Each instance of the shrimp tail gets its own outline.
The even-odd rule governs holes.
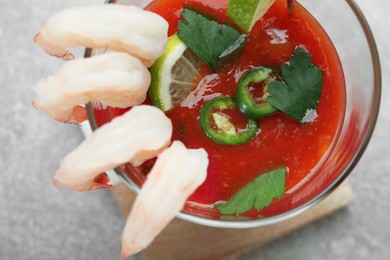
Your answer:
[[[122,246],[121,255],[122,259],[125,259],[131,256],[140,252],[144,249],[149,246],[149,244],[145,244],[141,245],[140,242],[135,240],[131,241],[125,241],[125,240],[122,235]]]
[[[69,111],[67,111],[63,113],[54,113],[53,111],[49,111],[43,107],[39,105],[39,103],[33,100],[32,105],[32,106],[39,111],[43,112],[44,113],[48,113],[54,119],[59,122],[80,125],[80,124],[88,119],[87,115],[86,110],[83,106],[78,105],[73,108]]]
[[[100,189],[108,189],[112,190],[113,186],[109,183],[110,179],[106,173],[101,173],[92,180],[93,181],[87,181],[89,182],[77,186],[73,185],[69,185],[62,182],[60,178],[56,177],[53,179],[53,183],[57,186],[62,188],[69,189],[79,192],[90,191]]]
[[[88,119],[85,107],[78,105],[79,106],[75,106],[72,111],[68,118],[64,121],[61,122],[76,124],[80,125],[80,124]]]
[[[122,245],[122,250],[121,255],[122,259],[124,259],[132,255],[132,253],[130,252],[125,251],[123,248],[123,247]],[[141,250],[137,250],[137,254],[139,251]]]
[[[71,60],[75,58],[73,54],[68,50],[65,50],[54,45],[45,37],[45,33],[43,31],[39,33],[34,37],[34,42],[47,52],[49,55],[54,56],[58,58],[60,58],[64,60]]]
[[[95,178],[89,187],[88,191],[100,189],[108,189],[113,190],[114,187],[110,184],[109,185],[110,180],[107,174],[106,173],[102,173],[95,177]]]

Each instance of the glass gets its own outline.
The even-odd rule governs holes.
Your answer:
[[[244,219],[240,217],[232,217],[221,219],[213,210],[201,208],[193,205],[186,204],[184,210],[177,215],[178,218],[198,224],[215,227],[226,228],[247,228],[258,227],[277,223],[299,215],[309,209],[331,193],[351,172],[364,152],[374,129],[379,109],[381,88],[381,75],[379,58],[374,38],[367,22],[357,4],[352,0],[341,1],[329,0],[318,1],[306,0],[298,1],[317,19],[330,36],[339,54],[344,70],[346,82],[346,112],[340,135],[334,147],[323,163],[302,187],[294,191],[293,198],[288,203],[293,203],[294,208],[281,214],[270,217],[253,220]],[[144,175],[139,173],[139,169],[127,164],[123,167],[115,169],[116,174],[133,190],[138,193],[140,184],[145,180]],[[128,0],[111,0],[110,3],[126,5],[131,4],[143,7],[152,1],[142,0],[136,1]],[[87,109],[90,123],[93,130],[97,128],[96,118],[94,111],[95,104],[88,104]],[[95,55],[100,50],[87,50],[85,56]],[[109,113],[103,116],[110,117]]]

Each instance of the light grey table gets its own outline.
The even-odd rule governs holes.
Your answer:
[[[0,0],[0,170],[0,259],[12,260],[29,259],[65,259],[74,260],[93,259],[97,260],[120,259],[120,238],[123,222],[119,211],[109,191],[99,191],[80,194],[57,188],[52,185],[51,180],[61,158],[79,144],[83,137],[78,127],[56,123],[45,116],[32,109],[33,87],[38,80],[55,72],[62,62],[47,56],[32,43],[33,36],[53,13],[68,7],[80,4],[79,0],[23,1],[12,1]],[[381,111],[375,133],[365,154],[351,176],[350,180],[358,196],[356,202],[346,209],[297,231],[270,244],[242,256],[236,259],[333,259],[371,259],[375,260],[390,259],[390,227],[389,223],[390,207],[390,144],[389,140],[390,128],[390,77],[390,29],[389,18],[390,2],[382,0],[358,0],[372,27],[377,40],[382,62],[383,80],[383,90]],[[100,0],[83,0],[81,4],[100,3]]]

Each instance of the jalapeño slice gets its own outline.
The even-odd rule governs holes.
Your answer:
[[[268,83],[274,79],[271,76],[272,70],[268,68],[264,67],[257,67],[248,72],[240,81],[236,91],[236,97],[238,106],[241,112],[248,117],[253,119],[257,119],[268,115],[278,110],[266,101],[269,94],[267,90]],[[263,95],[259,102],[257,102],[251,93],[249,89],[251,83],[259,83],[264,81]]]
[[[214,99],[203,105],[200,114],[200,120],[202,128],[206,135],[213,140],[218,143],[228,145],[236,145],[244,143],[248,141],[254,137],[257,133],[259,129],[256,121],[250,119],[249,118],[245,129],[239,129],[231,122],[229,117],[223,112],[230,109],[237,109],[237,105],[234,99],[230,97],[220,97],[215,99]]]

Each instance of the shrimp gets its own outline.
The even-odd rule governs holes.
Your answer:
[[[37,95],[33,102],[33,106],[37,109],[47,114],[59,122],[80,123],[86,119],[86,112],[84,108],[78,105],[94,101],[99,101],[105,105],[122,108],[130,107],[144,102],[151,79],[149,71],[145,67],[138,59],[126,53],[110,52],[104,54],[92,57],[87,59],[73,60],[64,64],[57,74],[39,82],[35,89]]]
[[[74,58],[73,54],[67,49],[82,46],[93,48],[106,48],[116,51],[129,53],[137,57],[143,62],[145,66],[150,67],[158,57],[160,57],[164,51],[168,38],[168,22],[160,16],[152,12],[146,11],[134,6],[112,5],[97,5],[99,6],[76,7],[61,12],[53,16],[46,24],[41,31],[35,36],[34,41],[46,51],[50,55],[68,60]]]
[[[100,127],[77,148],[63,159],[57,172],[54,179],[54,183],[58,186],[65,188],[69,188],[76,191],[85,191],[100,187],[94,181],[97,176],[101,173],[114,168],[124,163],[129,162],[135,165],[140,165],[146,160],[156,157],[161,152],[169,145],[172,133],[172,124],[162,111],[155,107],[146,105],[142,105],[131,108],[131,110]]]
[[[187,198],[205,181],[207,173],[208,161],[208,156],[204,149],[188,149],[179,141],[175,141],[171,146],[159,155],[155,165],[149,174],[144,184],[140,193],[137,197],[126,223],[122,236],[122,257],[125,258],[142,250],[148,246],[152,241],[183,207]]]

